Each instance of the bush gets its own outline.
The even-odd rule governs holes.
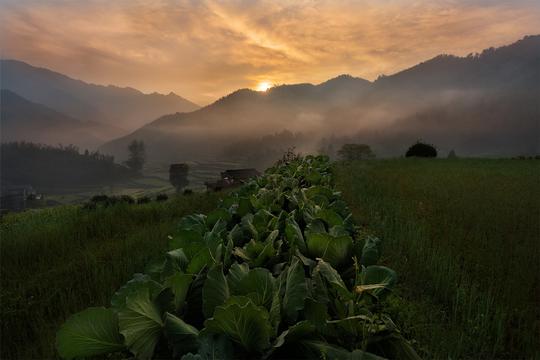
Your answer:
[[[95,195],[91,197],[90,201],[94,203],[104,202],[108,201],[109,197],[106,195]]]
[[[191,189],[185,189],[183,192],[184,195],[191,195],[193,194],[193,190]]]
[[[145,204],[150,202],[151,200],[148,196],[144,196],[142,197],[137,199],[137,204]]]
[[[168,195],[164,194],[158,194],[156,197],[156,201],[161,202],[159,201],[164,201],[168,200]]]
[[[432,158],[437,157],[437,151],[435,147],[433,145],[424,143],[423,143],[419,141],[418,142],[411,146],[407,151],[405,155],[407,157],[427,157],[429,158],[434,157]]]
[[[123,202],[130,204],[134,204],[135,203],[135,199],[131,196],[127,195],[121,195],[120,197],[120,201]]]
[[[359,160],[370,159],[376,157],[369,145],[363,144],[344,144],[338,152],[339,157],[343,160],[349,161],[354,160]]]

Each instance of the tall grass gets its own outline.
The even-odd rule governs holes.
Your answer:
[[[373,228],[383,240],[383,254],[401,276],[401,300],[396,300],[393,309],[404,327],[429,351],[429,356],[437,358],[540,358],[538,343],[540,331],[540,162],[511,160],[437,160],[402,159],[350,163],[337,165],[337,182],[358,221]]]
[[[146,263],[155,256],[162,254],[167,242],[167,235],[171,233],[180,217],[195,212],[206,212],[215,208],[219,194],[195,194],[188,196],[181,196],[165,202],[156,202],[139,205],[118,204],[107,208],[100,207],[89,211],[73,205],[9,215],[0,221],[1,293],[1,315],[2,329],[0,358],[43,359],[56,357],[54,348],[55,334],[60,324],[71,314],[90,306],[107,305],[113,292],[131,277],[133,273],[143,271]]]

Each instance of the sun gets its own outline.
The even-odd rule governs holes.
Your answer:
[[[258,91],[266,91],[274,85],[267,81],[261,81],[263,82],[258,83],[256,89]]]

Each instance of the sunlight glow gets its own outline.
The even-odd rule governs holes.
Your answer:
[[[267,81],[263,81],[258,84],[256,88],[257,91],[266,91],[274,85]]]

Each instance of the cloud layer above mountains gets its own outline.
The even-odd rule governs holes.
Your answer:
[[[15,58],[92,82],[136,87],[144,91],[175,92],[201,104],[206,104],[238,88],[251,87],[264,80],[274,83],[320,82],[343,72],[373,80],[382,73],[390,74],[441,53],[461,55],[512,42],[527,34],[540,34],[540,2],[531,0],[504,1],[468,0],[405,1],[401,0],[299,0],[264,1],[254,0],[218,1],[205,0],[157,1],[54,0],[50,1],[22,0],[0,0],[0,40],[3,58]]]

